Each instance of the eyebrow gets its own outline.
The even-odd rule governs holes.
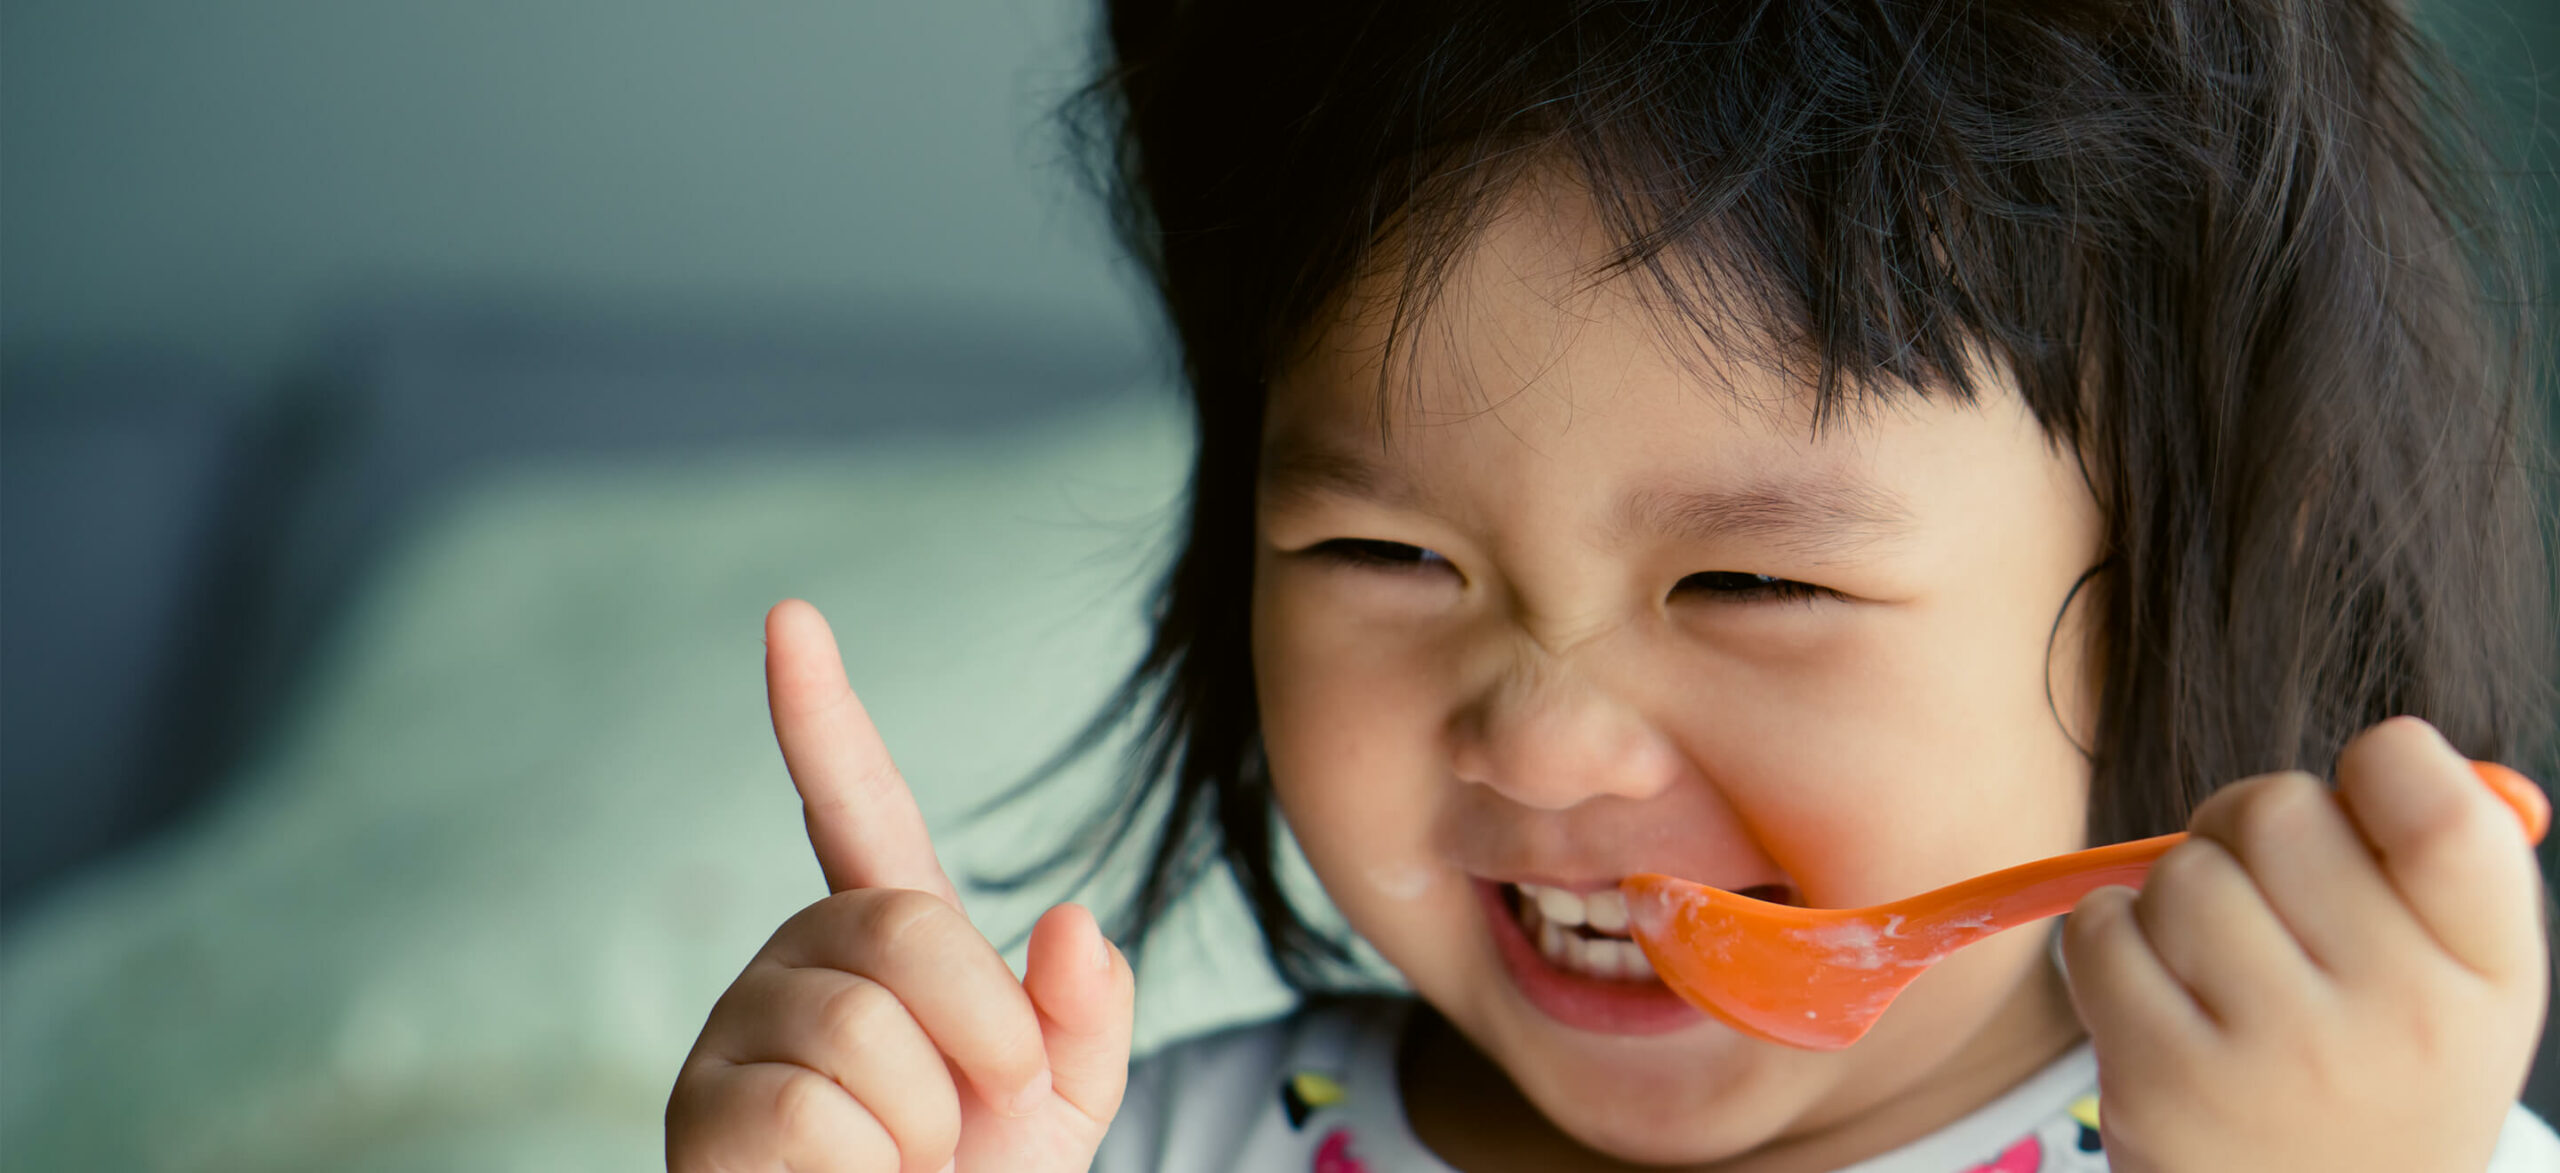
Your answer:
[[[1914,519],[1898,498],[1856,475],[1834,471],[1802,474],[1727,488],[1646,491],[1636,494],[1623,504],[1615,531],[1619,536],[1648,531],[1699,544],[1746,539],[1763,541],[1819,563],[1869,552],[1911,533]]]
[[[1622,501],[1608,524],[1608,537],[1622,541],[1648,534],[1699,544],[1748,539],[1765,542],[1808,559],[1833,560],[1867,552],[1910,534],[1916,521],[1902,499],[1850,471],[1799,472],[1736,485],[1643,490]],[[1406,478],[1359,455],[1329,445],[1286,444],[1265,459],[1260,479],[1261,492],[1283,499],[1330,495],[1407,508],[1427,508],[1432,502]]]

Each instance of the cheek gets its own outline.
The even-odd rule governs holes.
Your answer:
[[[1383,789],[1374,783],[1411,769],[1408,759],[1428,748],[1427,683],[1415,679],[1402,658],[1351,629],[1308,593],[1257,589],[1253,619],[1253,662],[1264,743],[1279,787],[1300,792],[1306,806],[1331,798],[1353,799]]]
[[[1253,622],[1254,665],[1265,752],[1281,811],[1328,893],[1357,930],[1383,944],[1406,933],[1390,925],[1403,915],[1422,915],[1468,895],[1435,847],[1447,795],[1438,736],[1445,710],[1424,658],[1349,630],[1314,601],[1257,589]]]
[[[1684,740],[1717,772],[1731,802],[1773,858],[1803,882],[1817,904],[1860,906],[1889,901],[2000,866],[2079,847],[2088,769],[2045,701],[2044,647],[2049,621],[2027,622],[1984,599],[1949,611],[1876,612],[1800,657],[1692,676],[1712,684],[1714,721],[1698,723]]]

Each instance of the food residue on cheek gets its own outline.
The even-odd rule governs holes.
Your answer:
[[[1430,868],[1418,862],[1408,862],[1403,864],[1373,865],[1366,869],[1366,878],[1373,889],[1389,899],[1401,902],[1408,902],[1420,899],[1429,892],[1436,882],[1436,876]]]

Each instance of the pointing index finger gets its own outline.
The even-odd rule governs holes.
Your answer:
[[[937,862],[922,815],[866,712],[849,686],[831,629],[813,604],[790,598],[773,607],[766,618],[768,700],[777,741],[802,802],[809,837],[831,893],[858,888],[891,887],[923,890],[959,906],[957,892]]]

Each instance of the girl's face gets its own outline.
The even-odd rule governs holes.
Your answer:
[[[1808,385],[1770,370],[1669,349],[1626,280],[1588,280],[1607,248],[1585,206],[1550,189],[1525,189],[1468,255],[1381,401],[1379,303],[1356,298],[1270,397],[1258,499],[1253,634],[1263,733],[1280,803],[1315,870],[1348,920],[1556,1126],[1586,1147],[1634,1161],[1700,1163],[1754,1150],[1858,1157],[1928,1132],[2043,1064],[2079,1033],[2037,930],[2003,934],[1955,955],[1915,981],[1864,1041],[1839,1053],[1804,1052],[1746,1038],[1683,1006],[1657,982],[1618,973],[1633,949],[1607,941],[1608,897],[1586,904],[1583,928],[1536,929],[1535,887],[1606,894],[1623,875],[1656,870],[1735,890],[1781,885],[1794,903],[1869,906],[2083,844],[2092,668],[2071,586],[2100,556],[2101,516],[2072,456],[2049,443],[2016,395],[1991,378],[1975,406],[1909,397],[1812,427]]]

